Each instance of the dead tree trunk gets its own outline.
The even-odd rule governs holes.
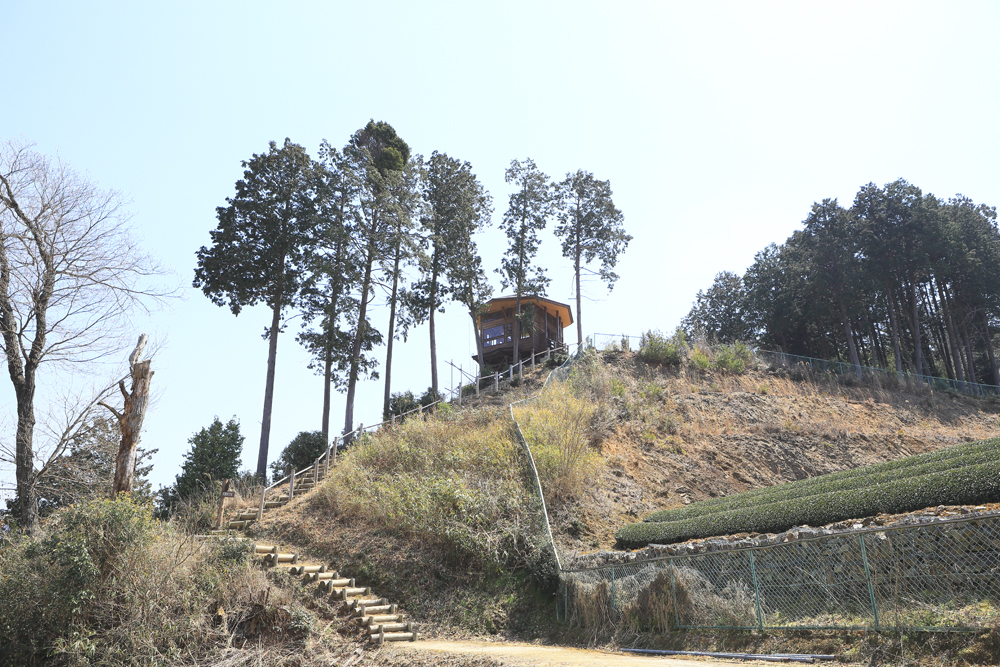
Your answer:
[[[124,408],[119,412],[104,402],[100,403],[114,414],[120,424],[121,440],[116,460],[116,467],[113,486],[113,496],[122,493],[131,493],[132,485],[136,464],[136,451],[149,398],[149,386],[153,372],[150,368],[151,360],[139,361],[148,337],[142,333],[135,349],[129,357],[132,386],[131,394],[125,388],[124,380],[119,382],[119,388],[124,398]]]

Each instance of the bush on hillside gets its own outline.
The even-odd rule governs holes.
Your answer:
[[[971,504],[1000,500],[1000,462],[992,462],[890,481],[875,485],[762,504],[672,522],[644,522],[623,526],[616,535],[618,545],[623,548],[638,548],[651,543],[667,544],[692,539],[734,534],[743,532],[774,533],[784,531],[798,525],[821,526],[825,524],[884,513],[903,513],[938,505]]]
[[[639,357],[647,363],[676,366],[682,362],[687,352],[687,346],[685,336],[682,330],[678,328],[672,337],[668,337],[658,331],[650,330],[642,334],[640,338]]]
[[[531,489],[525,485],[523,456],[510,431],[510,423],[504,411],[468,410],[459,413],[441,414],[422,420],[414,420],[375,432],[351,447],[315,495],[317,501],[345,518],[354,519],[440,547],[445,561],[464,567],[525,566],[533,548],[524,526],[530,525],[534,514],[530,509]]]
[[[295,635],[294,616],[309,613],[294,603],[288,591],[270,584],[262,570],[249,567],[251,543],[230,539],[206,546],[152,518],[150,509],[123,494],[117,498],[86,501],[56,512],[41,525],[39,536],[18,535],[0,549],[0,665],[46,664],[124,666],[215,662],[204,657],[239,640],[257,643],[264,634],[274,633],[283,640]],[[228,613],[228,623],[218,627],[212,618],[220,607]]]
[[[278,459],[271,463],[272,479],[277,480],[287,475],[290,467],[297,472],[312,465],[317,458],[325,454],[327,449],[327,439],[323,436],[322,431],[304,431],[297,434],[282,451]]]
[[[743,342],[736,342],[732,344],[721,345],[714,350],[712,365],[713,369],[724,373],[737,374],[742,374],[750,367],[752,359],[752,353]]]
[[[848,490],[908,477],[912,477],[1000,460],[1000,439],[991,439],[984,441],[969,443],[906,458],[748,491],[727,496],[705,500],[680,508],[655,512],[644,518],[644,522],[662,522],[675,521],[742,508],[843,490]]]

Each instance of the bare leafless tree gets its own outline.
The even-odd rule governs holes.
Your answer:
[[[93,362],[121,349],[132,334],[128,329],[126,317],[167,295],[151,285],[149,279],[161,272],[129,237],[130,219],[119,192],[101,190],[60,161],[47,158],[28,145],[9,142],[0,147],[0,337],[16,399],[17,423],[14,441],[16,482],[23,528],[32,532],[37,524],[36,484],[46,465],[36,466],[34,435],[36,423],[36,392],[38,369],[44,362],[71,373],[66,365]]]

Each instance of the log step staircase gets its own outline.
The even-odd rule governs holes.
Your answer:
[[[381,645],[387,642],[406,641],[416,641],[419,637],[411,622],[407,622],[396,604],[392,604],[386,599],[372,596],[371,588],[357,586],[355,579],[346,577],[322,564],[304,562],[298,553],[282,551],[278,546],[254,543],[254,554],[265,567],[285,569],[290,575],[300,577],[303,583],[316,583],[320,593],[329,595],[332,600],[342,601],[352,620],[356,622],[370,642]],[[313,466],[298,473],[291,486],[291,492],[268,501],[262,495],[259,512],[241,511],[232,519],[224,523],[224,528],[209,531],[208,537],[236,536],[257,520],[260,512],[280,507],[289,502],[289,498],[313,490],[326,475],[328,468],[321,457]]]

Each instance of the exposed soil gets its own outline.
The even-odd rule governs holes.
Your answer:
[[[682,667],[724,665],[737,664],[729,661],[719,661],[706,658],[675,658],[659,656],[652,657],[609,651],[506,642],[444,641],[425,641],[427,642],[401,643],[392,648],[399,652],[426,652],[489,657],[499,660],[502,665],[518,666],[525,665],[600,667],[628,667],[649,666],[653,659],[658,667]],[[740,661],[739,665],[766,664],[758,661]]]
[[[603,355],[614,377],[625,386],[616,421],[599,446],[607,464],[598,481],[579,502],[552,510],[558,548],[570,554],[613,548],[615,530],[656,510],[679,507],[690,502],[895,459],[997,435],[1000,402],[919,388],[898,390],[874,386],[844,386],[832,380],[801,377],[765,369],[736,376],[650,366],[638,360],[636,354]]]

